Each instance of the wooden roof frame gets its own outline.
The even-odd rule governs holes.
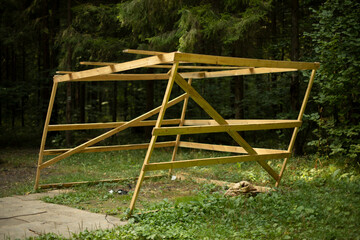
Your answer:
[[[292,153],[297,134],[302,123],[302,119],[314,80],[316,71],[321,64],[314,62],[297,62],[241,58],[174,52],[168,53],[153,51],[127,49],[123,52],[152,56],[121,63],[97,62],[80,62],[85,65],[96,65],[101,67],[76,72],[60,71],[54,77],[53,85],[40,148],[35,184],[34,189],[58,186],[62,184],[39,184],[41,170],[76,153],[85,152],[96,152],[135,149],[148,149],[144,161],[130,205],[130,215],[133,210],[146,172],[151,171],[169,169],[169,173],[175,168],[198,166],[249,161],[256,161],[265,169],[276,182],[278,187],[288,160]],[[192,79],[215,78],[246,75],[275,73],[299,71],[300,70],[312,70],[311,75],[297,120],[225,120],[191,85]],[[66,124],[49,125],[58,84],[63,82],[86,81],[136,81],[138,80],[167,80],[168,82],[161,106],[154,109],[127,122]],[[280,129],[282,128],[294,128],[293,133],[287,150],[254,148],[241,137],[238,131],[247,131],[273,129]],[[90,129],[100,129],[112,128],[110,130],[76,147],[68,149],[51,149],[45,150],[45,142],[49,131],[56,131]],[[136,126],[154,126],[150,143],[113,146],[91,146],[127,128]],[[191,134],[212,133],[215,132],[227,132],[240,146],[228,146],[180,141],[181,134]],[[228,152],[246,155],[213,158],[176,161],[176,155],[179,147]],[[188,102],[190,96],[213,120],[186,120],[185,115]],[[174,147],[171,162],[150,163],[153,150],[158,147]],[[183,108],[179,119],[164,119],[166,109],[183,101]],[[122,72],[140,68],[171,68],[167,73],[143,74],[124,73]],[[279,174],[267,164],[265,160],[285,158]],[[171,100],[169,98],[174,84],[179,85],[185,93]],[[157,142],[157,137],[162,135],[176,135],[176,140],[167,142]],[[58,155],[48,161],[43,162],[44,155]],[[196,72],[180,72],[180,69],[192,69]],[[158,113],[157,120],[145,120]],[[165,125],[178,125],[178,127],[162,127]],[[67,186],[75,183],[63,183]],[[205,66],[200,64],[211,64]]]

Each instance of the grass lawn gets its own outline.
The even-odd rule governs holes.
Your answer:
[[[199,184],[189,180],[181,181],[177,180],[173,181],[166,177],[145,180],[139,196],[135,213],[127,225],[109,230],[89,232],[85,231],[73,237],[77,239],[251,239],[360,239],[360,167],[355,164],[346,164],[340,160],[323,160],[323,165],[315,167],[315,157],[291,159],[280,187],[270,194],[260,194],[254,197],[244,196],[228,198],[223,196],[225,189],[209,184]],[[118,152],[79,154],[58,163],[43,171],[41,183],[47,183],[117,178],[134,177],[138,175],[146,150],[132,150]],[[113,183],[105,183],[94,185],[73,187],[74,192],[59,195],[52,198],[46,197],[44,201],[66,205],[95,212],[124,217],[136,182],[130,180],[125,182]],[[32,189],[36,163],[37,151],[8,149],[1,152],[1,196],[25,193]],[[273,186],[274,182],[258,164],[250,162],[183,169],[176,170],[198,177],[234,182],[248,180],[258,185]],[[219,156],[224,156],[224,153],[184,150],[179,151],[179,159],[188,159]],[[156,149],[152,158],[156,161],[165,161],[171,158],[171,149]],[[47,234],[37,239],[62,239],[59,235]],[[120,189],[130,192],[126,195],[112,194],[108,191]],[[275,160],[267,162],[279,171],[281,161]],[[166,171],[157,171],[150,174],[168,173]]]

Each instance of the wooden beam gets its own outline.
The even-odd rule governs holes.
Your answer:
[[[72,124],[65,124],[49,125],[48,130],[49,131],[55,131],[76,130],[97,129],[101,129],[114,128],[125,124],[128,122],[110,122],[106,123],[92,123]],[[141,121],[133,125],[133,127],[150,126],[155,126],[156,120],[148,120],[146,121]],[[169,119],[163,121],[163,125],[176,125],[180,123],[180,119]]]
[[[220,65],[227,65],[238,66],[245,67],[243,66],[252,67],[258,67],[281,68],[290,68],[302,70],[311,69],[319,69],[319,63],[301,62],[284,61],[272,60],[255,59],[241,58],[230,57],[207,55],[198,54],[182,53],[175,53],[174,61],[179,61],[195,63],[211,64]]]
[[[100,152],[115,151],[126,150],[147,149],[149,145],[148,143],[143,143],[145,144],[134,144],[122,145],[106,146],[102,146],[88,147],[79,152],[80,153]],[[68,151],[71,149],[47,149],[49,150],[44,150],[44,155],[55,155],[63,153]],[[175,145],[175,141],[171,141],[167,142],[159,142],[155,144],[155,148],[170,147],[176,146]]]
[[[298,71],[298,69],[290,68],[248,68],[244,69],[230,70],[225,71],[201,72],[196,72],[178,73],[184,78],[192,78],[196,79],[211,78],[216,78],[234,76],[250,75],[259,74],[279,73],[284,72],[289,72]]]
[[[247,153],[244,148],[237,146],[220,145],[212,144],[198,143],[192,142],[180,141],[179,146],[180,147],[195,149],[209,150],[212,151],[228,152],[235,153],[245,154]],[[262,154],[266,154],[285,153],[289,151],[284,150],[270,149],[258,148],[254,148],[257,153]]]
[[[159,55],[166,54],[166,52],[153,51],[145,50],[130,49],[126,49],[122,51],[125,53],[137,54],[142,55]]]
[[[154,115],[160,112],[161,108],[161,106],[158,107],[132,120],[121,126],[115,128],[107,132],[76,147],[60,155],[59,155],[52,159],[40,165],[40,169],[44,168],[53,164],[82,150],[85,148],[95,144],[115,134],[128,128],[133,126],[133,125]],[[169,107],[174,105],[177,103],[182,101],[187,95],[188,94],[184,94],[170,101],[167,105]]]
[[[152,80],[167,80],[169,76],[165,73],[161,74],[108,74],[95,76],[83,78],[75,80],[76,81],[133,81]]]
[[[162,170],[178,168],[184,168],[196,166],[204,166],[217,164],[234,163],[239,162],[256,161],[260,161],[262,162],[266,160],[274,159],[278,159],[291,156],[291,153],[287,153],[265,154],[236,156],[222,157],[202,159],[188,160],[184,160],[172,162],[149,163],[145,165],[145,170],[147,171]]]
[[[190,95],[196,103],[206,111],[218,124],[222,125],[226,125],[228,124],[224,118],[213,109],[211,105],[192,87],[178,74],[177,73],[175,80],[178,85],[185,91],[190,94]],[[232,131],[227,131],[228,134],[241,146],[251,155],[255,155],[257,154],[255,150],[236,132]],[[266,162],[260,161],[256,161],[276,180],[278,179],[278,175]]]
[[[174,59],[174,53],[166,53],[168,54],[159,55],[140,59],[126,62],[113,65],[96,68],[72,73],[61,76],[55,77],[55,81],[59,82],[70,81],[102,75],[107,74],[129,70],[143,67],[156,64],[172,62]]]
[[[297,71],[297,69],[275,68],[249,68],[243,69],[222,71],[206,72],[207,71],[197,72],[192,72],[178,73],[184,78],[202,79],[207,78],[216,78],[233,76],[250,75],[256,74],[277,73],[286,72]],[[132,81],[155,80],[167,80],[169,75],[165,73],[161,74],[107,74],[99,75],[72,80],[69,81]],[[63,73],[72,74],[77,72],[63,71],[57,71],[57,73]],[[65,75],[56,75],[60,77]],[[194,66],[194,70],[197,66]],[[188,66],[189,68],[193,66]],[[212,69],[212,67],[207,69]]]
[[[157,138],[157,136],[152,136],[149,145],[148,149],[146,153],[142,168],[135,188],[129,208],[130,209],[128,215],[129,216],[130,216],[135,206],[136,201],[146,172],[145,167],[149,162],[152,155]],[[177,73],[177,68],[179,64],[178,62],[175,62],[170,72],[170,76],[167,85],[164,95],[155,127],[161,127],[162,122],[167,108],[169,100],[175,80],[175,77]]]
[[[49,103],[46,117],[44,125],[43,131],[40,148],[39,153],[37,169],[36,174],[35,182],[34,186],[34,190],[38,189],[40,178],[41,165],[43,164],[44,149],[45,149],[46,140],[49,126],[51,115],[53,108],[56,94],[57,90],[58,83],[54,81],[53,80],[53,85]]]
[[[169,127],[153,128],[153,135],[161,136],[182,134],[180,135],[190,134],[213,133],[221,132],[236,131],[249,131],[260,130],[279,129],[299,127],[301,126],[301,121],[295,120],[289,120],[285,122],[275,123],[256,123],[227,125],[209,126],[189,126]]]
[[[40,189],[59,188],[64,188],[71,187],[77,185],[89,184],[108,183],[123,182],[121,181],[135,180],[139,178],[137,177],[132,177],[128,178],[123,178],[113,179],[109,179],[90,181],[69,182],[65,183],[59,183],[43,184],[39,186]],[[147,179],[152,178],[160,178],[168,175],[154,175],[152,176],[148,176],[144,177]]]
[[[241,67],[227,66],[178,66],[178,69],[238,69]],[[118,64],[119,63],[109,62],[80,62],[80,64],[85,65],[102,66],[106,66]],[[164,65],[158,64],[160,65],[154,65],[146,66],[146,68],[164,68],[169,69],[173,66],[171,65]],[[55,73],[73,73],[70,71],[58,71]]]
[[[188,105],[189,95],[188,97],[184,99],[183,107],[182,109],[179,126],[183,126],[184,125],[185,117],[187,106]],[[176,138],[172,156],[171,161],[175,161],[180,141],[181,135],[177,135]],[[188,81],[188,84],[191,85],[192,81],[191,77]],[[172,169],[170,169],[169,171],[169,175],[170,177],[172,173]]]
[[[283,123],[297,121],[299,120],[276,119],[226,119],[227,123],[230,125],[238,125],[245,124],[243,125],[250,124],[260,124]],[[211,119],[189,119],[184,121],[184,125],[189,126],[201,126],[206,125],[215,126],[219,126],[219,125],[215,120]]]
[[[313,84],[315,78],[316,70],[313,70],[311,74],[307,89],[305,94],[304,97],[300,111],[298,116],[298,120],[301,121],[303,117],[304,112],[308,101],[309,97]],[[293,132],[288,148],[288,152],[292,152],[294,147],[295,142],[299,129],[299,127],[296,127]],[[284,172],[287,164],[288,158],[285,158],[281,169],[279,175],[279,177],[275,185],[275,187],[279,187],[277,186],[279,185]]]

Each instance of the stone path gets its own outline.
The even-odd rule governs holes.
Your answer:
[[[114,217],[101,214],[91,213],[86,211],[59,205],[44,202],[38,199],[45,196],[53,196],[62,193],[67,190],[55,190],[50,192],[33,194],[21,196],[16,196],[1,198],[0,201],[0,239],[10,239],[23,238],[33,236],[38,236],[42,234],[51,232],[61,234],[66,237],[71,237],[73,233],[77,233],[85,230],[86,229],[90,230],[112,228],[118,225],[122,225],[127,224]]]

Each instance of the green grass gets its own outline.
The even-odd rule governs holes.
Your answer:
[[[223,196],[225,189],[206,184],[197,184],[191,181],[171,181],[167,178],[145,180],[140,194],[135,213],[127,225],[108,230],[85,231],[73,237],[77,239],[360,239],[360,167],[355,164],[347,164],[342,160],[323,160],[323,165],[314,168],[316,158],[308,157],[290,159],[281,187],[271,194],[260,194],[254,197],[243,196],[228,198]],[[119,152],[75,155],[54,165],[43,173],[42,183],[74,181],[137,176],[142,163],[145,151],[125,151]],[[75,191],[59,195],[52,198],[46,196],[45,201],[66,205],[95,212],[124,217],[133,192],[134,180],[120,183],[106,183],[94,185],[73,187]],[[197,167],[182,170],[194,176],[236,182],[243,180],[249,180],[259,185],[273,186],[274,182],[260,166],[253,162],[244,163]],[[181,150],[178,159],[187,159],[220,156],[224,154],[200,151]],[[157,161],[170,160],[171,150],[155,150],[153,159]],[[128,188],[131,184],[129,195],[110,194],[109,189]],[[9,152],[7,159],[12,159],[18,168],[25,159],[22,155],[11,156]],[[62,239],[59,235],[47,234],[36,239]],[[278,171],[282,162],[276,160],[267,162]],[[24,193],[27,189],[28,183],[23,183]],[[3,195],[13,191],[8,189]]]

